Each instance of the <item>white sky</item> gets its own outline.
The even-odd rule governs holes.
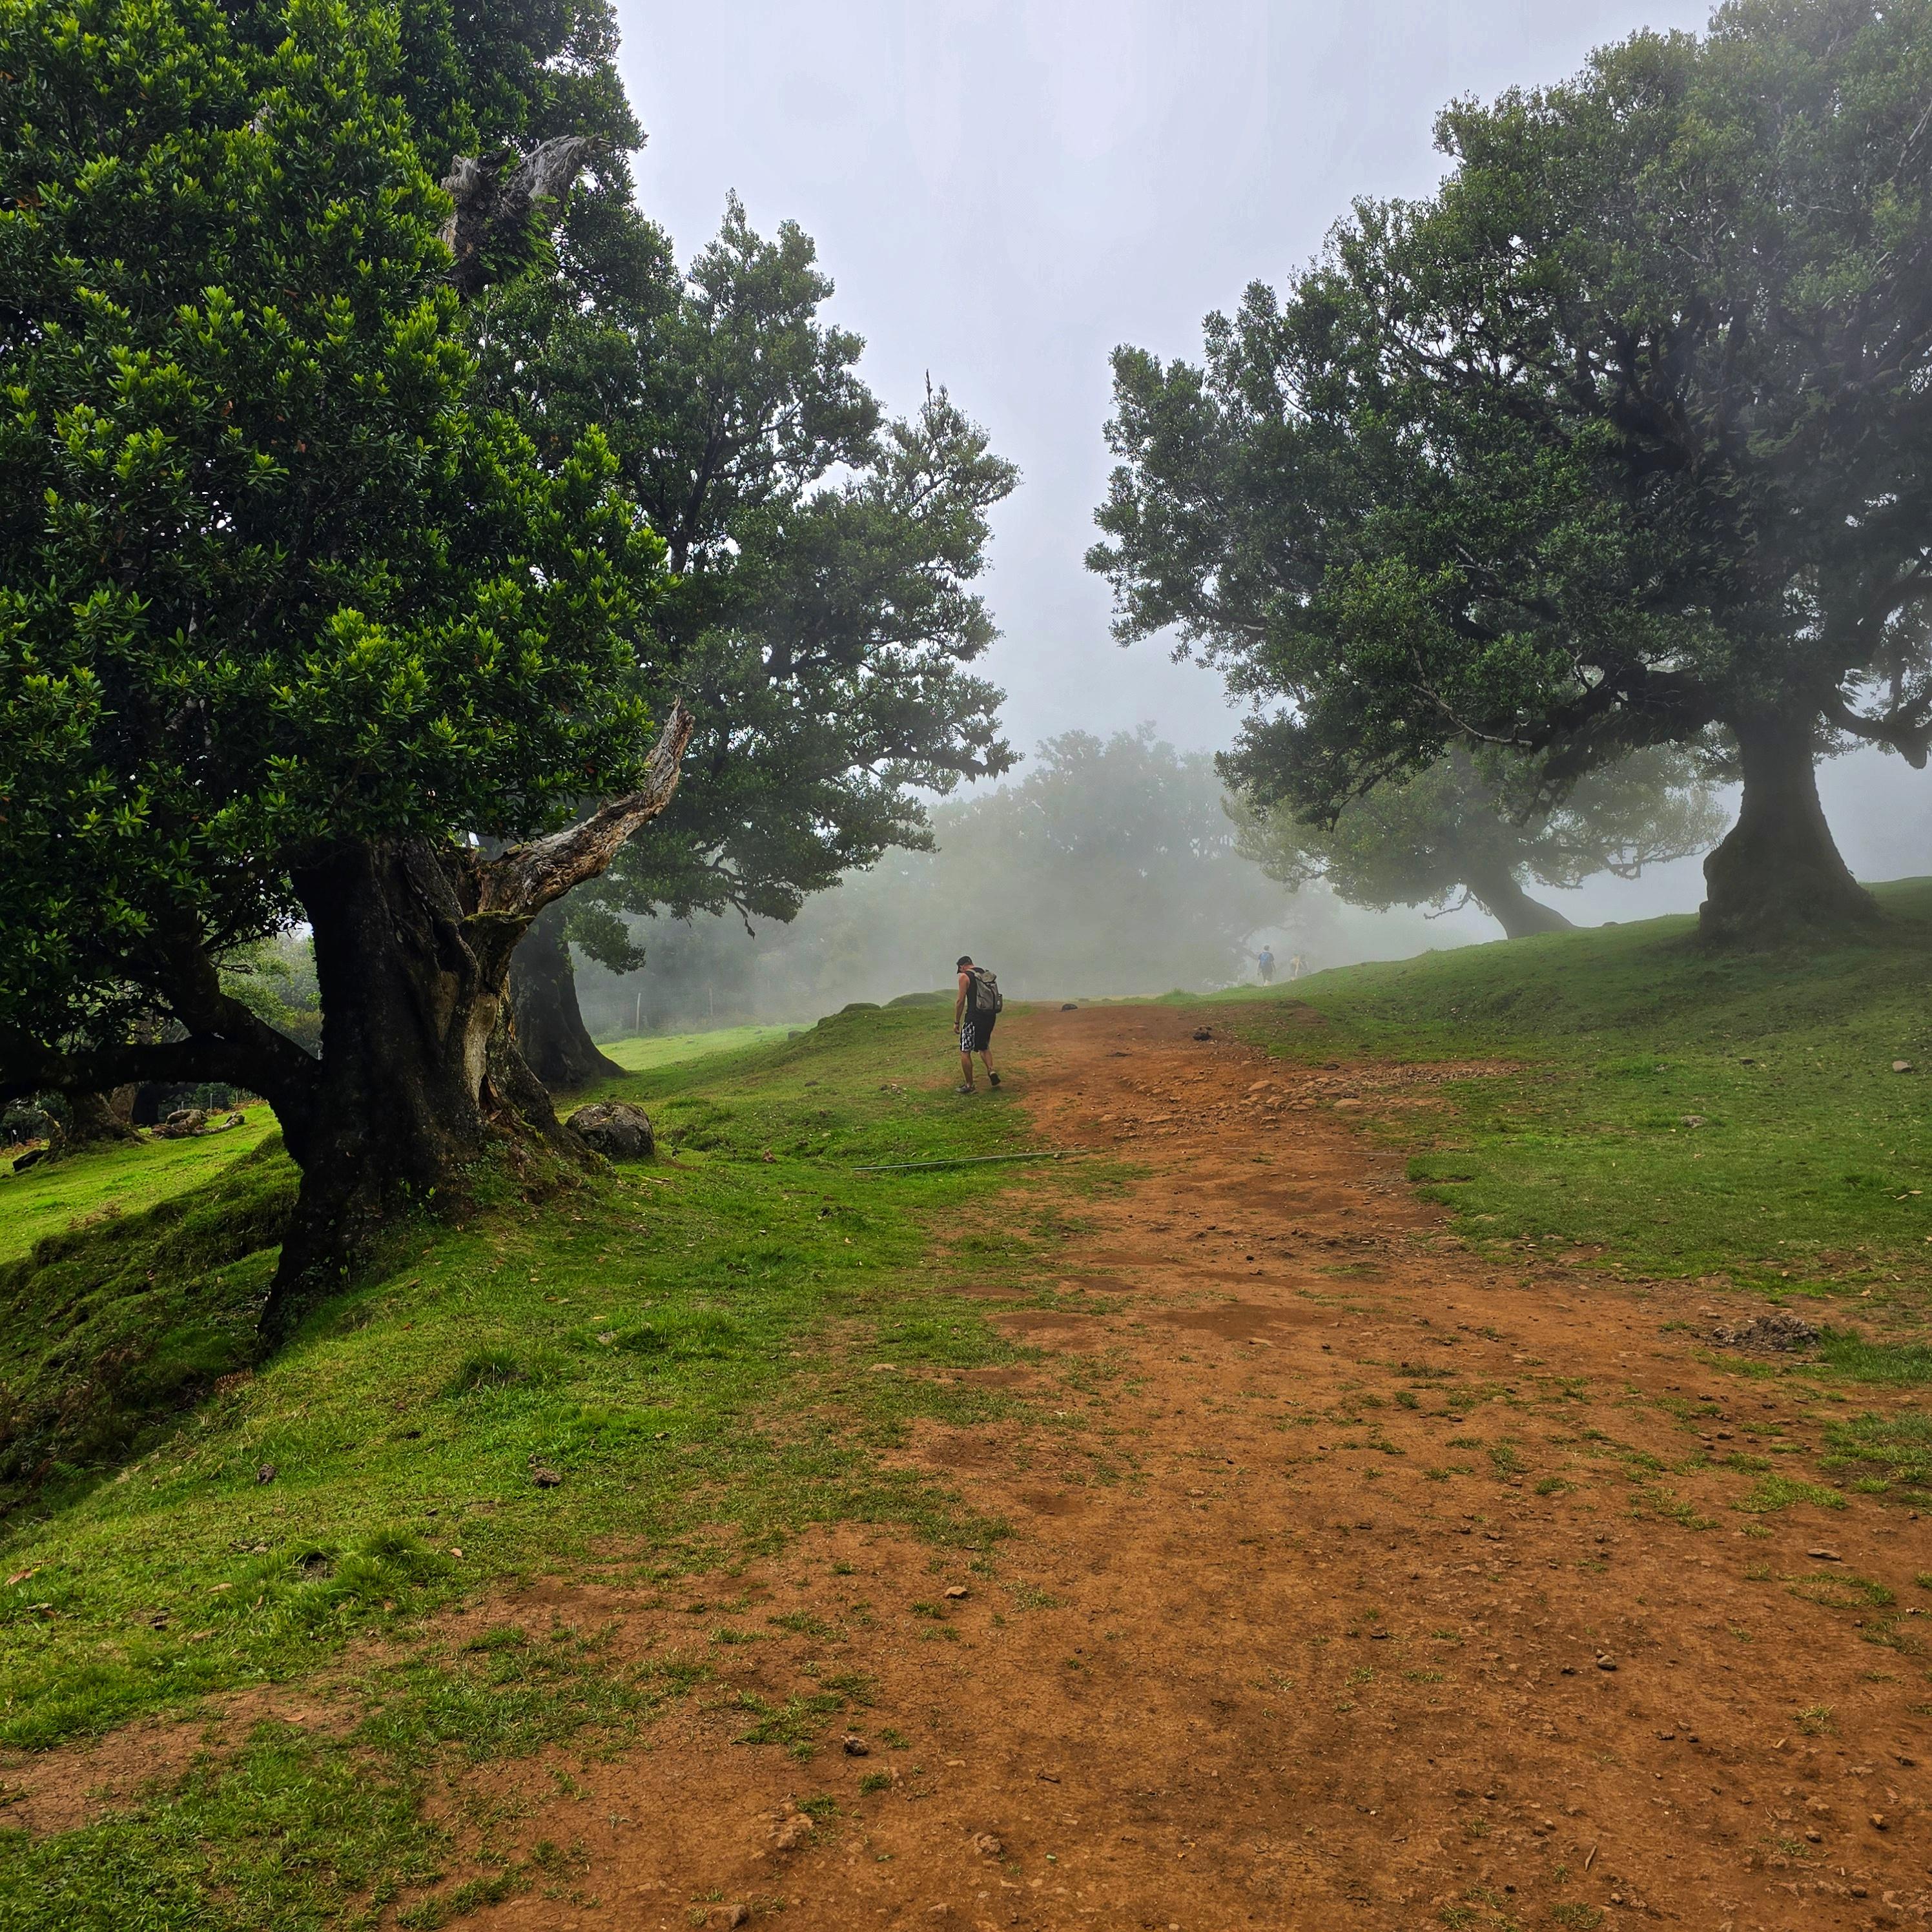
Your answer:
[[[988,592],[1003,632],[990,672],[1008,691],[1008,734],[1020,750],[1068,728],[1105,732],[1150,720],[1182,746],[1220,748],[1234,728],[1216,680],[1147,645],[1124,652],[1108,636],[1108,593],[1082,564],[1107,476],[1108,353],[1124,340],[1170,355],[1198,353],[1202,316],[1234,304],[1250,280],[1280,280],[1310,255],[1354,196],[1426,193],[1440,176],[1432,117],[1449,98],[1562,76],[1594,46],[1642,27],[1701,28],[1701,0],[620,0],[626,79],[650,139],[638,168],[641,201],[688,256],[712,234],[734,188],[762,231],[794,218],[813,236],[838,289],[832,312],[868,340],[862,372],[892,408],[912,407],[930,370],[1023,469],[1023,484],[998,514]],[[1849,859],[1868,877],[1932,870],[1932,777],[1867,757],[1827,767],[1828,799]],[[1623,917],[1696,904],[1701,881],[1694,862],[1639,884],[1590,888],[1584,916]]]

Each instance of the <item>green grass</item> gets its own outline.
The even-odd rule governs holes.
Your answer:
[[[1454,1212],[1459,1231],[1501,1260],[1548,1263],[1575,1249],[1603,1251],[1587,1263],[1637,1276],[1707,1277],[1778,1296],[1859,1293],[1922,1308],[1932,1226],[1932,1193],[1921,1193],[1931,1162],[1932,881],[1911,881],[1878,889],[1889,923],[1880,940],[1812,954],[1712,955],[1696,947],[1691,922],[1678,918],[1469,949],[1316,975],[1238,1024],[1276,1053],[1318,1064],[1368,1058],[1507,1062],[1503,1071],[1440,1086],[1448,1112],[1408,1112],[1386,1130],[1414,1148],[1410,1175]],[[1916,1381],[1932,1367],[1917,1338],[1883,1336],[1838,1354],[1846,1376]]]
[[[143,1140],[123,1148],[77,1154],[14,1174],[10,1159],[0,1154],[0,1264],[19,1258],[41,1239],[102,1220],[137,1213],[215,1178],[276,1130],[272,1110],[260,1103],[245,1106],[246,1124],[239,1129],[190,1140]]]
[[[647,1072],[670,1065],[688,1065],[691,1061],[715,1054],[782,1042],[801,1030],[776,1025],[746,1025],[694,1034],[635,1036],[601,1043],[600,1052],[632,1072]]]
[[[615,1744],[706,1675],[674,1659],[626,1669],[609,1664],[600,1639],[556,1629],[538,1637],[500,1624],[470,1640],[427,1645],[406,1661],[374,1669],[344,1686],[337,1701],[359,1714],[338,1731],[269,1719],[256,1724],[232,1751],[203,1753],[185,1777],[86,1828],[33,1842],[21,1832],[0,1833],[0,1932],[59,1925],[66,1932],[253,1932],[374,1924],[386,1907],[403,1903],[396,1923],[406,1928],[436,1928],[460,1912],[527,1888],[557,1863],[556,1848],[530,1842],[514,1810],[463,1806],[439,1818],[437,1774],[490,1759],[521,1756],[563,1739]]]
[[[56,1234],[1,1274],[0,1372],[14,1463],[0,1584],[0,1746],[40,1750],[149,1715],[199,1719],[218,1694],[314,1676],[370,1632],[404,1656],[422,1699],[464,1700],[474,1664],[445,1654],[432,1613],[510,1580],[545,1574],[646,1580],[745,1560],[818,1520],[893,1522],[947,1545],[984,1551],[1002,1532],[928,1479],[884,1466],[880,1455],[920,1414],[964,1423],[1012,1408],[1012,1397],[951,1380],[950,1372],[1016,1354],[953,1282],[1025,1276],[1078,1187],[1108,1185],[1106,1175],[1003,1171],[997,1210],[973,1168],[884,1176],[854,1172],[862,1162],[995,1154],[1034,1143],[1030,1124],[1006,1096],[953,1097],[946,1016],[910,1009],[849,1012],[778,1042],[705,1038],[693,1058],[665,1058],[602,1090],[646,1104],[673,1157],[596,1179],[533,1212],[520,1204],[415,1232],[404,1266],[336,1300],[273,1361],[249,1372],[251,1329],[293,1173],[273,1144],[152,1208]],[[446,1751],[524,1752],[536,1732],[369,1728],[408,1697],[358,1679],[334,1743],[277,1726],[122,1816],[44,1844],[0,1836],[0,1932],[79,1926],[358,1924],[400,1900],[402,1924],[434,1924],[454,1883],[510,1887],[530,1881],[528,1847],[459,1874],[419,1801]],[[803,1681],[747,1724],[803,1752],[847,1691]],[[560,1724],[632,1722],[657,1693],[598,1682],[561,1699]]]

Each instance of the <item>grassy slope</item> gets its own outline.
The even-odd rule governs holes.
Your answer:
[[[620,1065],[632,1072],[650,1072],[662,1067],[783,1041],[800,1030],[778,1026],[745,1025],[689,1034],[636,1036],[602,1044],[600,1050]]]
[[[442,1756],[524,1749],[577,1724],[628,1724],[686,1680],[613,1682],[579,1652],[512,1635],[481,1654],[441,1648],[425,1624],[437,1606],[487,1582],[548,1571],[664,1577],[772,1543],[811,1519],[896,1520],[952,1544],[982,1549],[999,1533],[928,1484],[880,1470],[875,1453],[920,1412],[968,1420],[1007,1397],[872,1366],[970,1366],[1011,1354],[974,1302],[945,1293],[949,1271],[1016,1270],[1053,1224],[1064,1181],[1003,1168],[1019,1191],[993,1204],[974,1168],[884,1178],[854,1174],[859,1161],[996,1153],[1028,1143],[1024,1118],[999,1100],[953,1100],[945,1015],[869,1011],[837,1017],[793,1040],[663,1064],[601,1089],[646,1103],[676,1160],[620,1171],[538,1211],[513,1203],[458,1229],[424,1228],[406,1270],[344,1298],[260,1374],[240,1376],[175,1422],[151,1418],[136,1460],[104,1454],[16,1517],[0,1555],[0,1748],[37,1748],[154,1713],[190,1713],[206,1695],[313,1672],[367,1632],[402,1660],[362,1672],[344,1694],[361,1716],[332,1740],[269,1725],[241,1757],[192,1778],[169,1804],[40,1846],[0,1836],[0,1928],[333,1924],[438,1869],[438,1839],[419,1802]],[[58,1238],[12,1284],[22,1307],[58,1282],[77,1311],[61,1318],[70,1376],[101,1322],[118,1348],[139,1348],[128,1289],[189,1226],[287,1166],[274,1150],[164,1210]],[[150,1291],[157,1343],[200,1311],[211,1329],[232,1330],[263,1287],[269,1256],[260,1252]],[[13,1322],[0,1338],[0,1376],[16,1404],[46,1358]],[[833,1718],[836,1692],[820,1709],[773,1716],[774,1735],[801,1742]],[[285,1845],[250,1825],[272,1792]],[[418,1899],[412,1923],[436,1923],[444,1907]]]
[[[437,1637],[427,1612],[488,1581],[548,1570],[659,1576],[766,1544],[818,1515],[887,1518],[982,1549],[998,1534],[932,1489],[880,1475],[872,1451],[922,1409],[964,1417],[999,1396],[870,1371],[869,1364],[971,1364],[1004,1353],[973,1303],[944,1293],[950,1270],[1024,1270],[1065,1204],[1070,1176],[995,1169],[1022,1191],[989,1200],[981,1169],[867,1179],[860,1160],[1000,1151],[1027,1139],[1024,1118],[998,1102],[952,1103],[944,1014],[854,1011],[777,1044],[700,1040],[707,1057],[655,1063],[605,1090],[644,1100],[680,1153],[675,1165],[626,1171],[538,1213],[512,1206],[423,1237],[408,1269],[344,1300],[280,1360],[176,1420],[148,1413],[133,1462],[102,1445],[0,1547],[0,1743],[31,1748],[260,1682],[313,1674],[363,1630],[387,1639],[374,1663],[334,1666],[343,1722],[326,1736],[265,1722],[245,1747],[128,1814],[38,1845],[0,1834],[0,1932],[368,1923],[388,1904],[413,1928],[523,1886],[567,1882],[554,1854],[484,1828],[477,1861],[458,1869],[425,1798],[452,1760],[520,1753],[570,1733],[619,1738],[704,1678],[704,1647],[628,1676],[601,1667],[593,1640],[496,1629],[462,1646]],[[1840,1295],[1893,1334],[1834,1351],[1825,1374],[1924,1380],[1925,1090],[1892,1060],[1932,1066],[1926,995],[1932,888],[1892,888],[1892,942],[1818,959],[1708,959],[1690,947],[1684,921],[1557,937],[1322,976],[1243,1010],[1234,1022],[1280,1052],[1340,1064],[1369,1057],[1505,1061],[1510,1071],[1436,1088],[1447,1109],[1382,1119],[1474,1240],[1504,1256],[1551,1246],[1576,1264],[1635,1275],[1718,1276],[1777,1295]],[[68,1369],[90,1351],[166,1352],[242,1328],[270,1257],[219,1257],[214,1229],[286,1169],[272,1150],[158,1216],[62,1235],[12,1282],[19,1312],[56,1300]],[[1932,1430],[1907,1408],[1844,1422],[1838,1446],[1868,1485],[1907,1498],[1932,1486]],[[807,1750],[845,1694],[830,1685],[779,1710],[747,1713],[752,1734]],[[19,1319],[0,1323],[0,1377],[12,1400],[46,1383],[55,1358]],[[537,1489],[532,1459],[566,1480]]]
[[[1884,943],[1814,956],[1709,956],[1692,945],[1690,921],[1669,920],[1440,953],[1405,962],[1332,971],[1298,983],[1252,1030],[1276,1052],[1322,1062],[1375,1055],[1425,1061],[1504,1059],[1516,1070],[1447,1084],[1448,1115],[1412,1114],[1389,1129],[1414,1148],[1411,1175],[1456,1210],[1462,1232],[1496,1254],[1590,1250],[1588,1263],[1640,1276],[1699,1277],[1771,1294],[1852,1298],[1882,1321],[1888,1310],[1921,1333],[1932,1226],[1928,1083],[1932,1081],[1932,881],[1880,889],[1892,922]],[[1906,1346],[1868,1366],[1916,1378],[1932,1364],[1924,1349]],[[1292,1008],[1305,1001],[1328,1022],[1319,1028],[1294,1024]]]
[[[4,1155],[0,1155],[0,1264],[25,1256],[38,1240],[91,1220],[134,1214],[212,1178],[275,1131],[272,1112],[260,1105],[248,1108],[244,1126],[202,1138],[171,1141],[144,1140],[130,1146],[80,1154],[15,1174]]]

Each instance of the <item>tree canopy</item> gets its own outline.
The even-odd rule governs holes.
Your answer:
[[[1931,592],[1932,186],[1932,12],[1859,0],[1734,0],[1703,37],[1645,33],[1599,52],[1571,82],[1445,110],[1438,138],[1454,166],[1438,194],[1420,203],[1362,202],[1282,297],[1257,284],[1234,316],[1210,318],[1201,367],[1123,349],[1116,356],[1115,472],[1090,563],[1113,580],[1124,638],[1174,627],[1261,706],[1230,767],[1258,795],[1328,818],[1382,779],[1430,766],[1455,742],[1512,746],[1533,756],[1552,792],[1636,748],[1725,734],[1744,784],[1740,820],[1707,864],[1706,929],[1724,938],[1869,914],[1824,824],[1812,767],[1819,750],[1873,741],[1923,764],[1932,724],[1925,600]]]
[[[1349,903],[1382,910],[1402,904],[1446,911],[1473,900],[1514,938],[1568,927],[1570,921],[1524,890],[1525,877],[1550,886],[1570,889],[1604,872],[1630,879],[1650,866],[1705,851],[1723,830],[1724,818],[1688,753],[1656,747],[1588,774],[1557,803],[1541,796],[1534,772],[1520,757],[1457,746],[1420,773],[1385,782],[1346,806],[1328,826],[1300,821],[1285,805],[1264,809],[1238,798],[1232,806],[1240,827],[1240,850],[1282,884],[1297,890],[1319,879]]]
[[[448,275],[448,210],[402,103],[403,44],[386,9],[320,0],[236,15],[197,0],[89,0],[75,10],[25,0],[0,25],[0,355],[8,388],[0,456],[0,1085],[86,1091],[139,1077],[235,1081],[269,1096],[306,1177],[284,1274],[340,1258],[356,1221],[402,1186],[429,1186],[530,1100],[498,1024],[505,940],[674,787],[682,727],[652,751],[646,614],[663,580],[664,547],[615,484],[612,454],[593,429],[541,464],[524,431],[479,397]],[[326,1021],[319,1063],[222,990],[222,960],[300,917],[313,925]],[[620,802],[560,842],[518,844],[566,825],[586,796]],[[486,862],[478,837],[514,848]]]

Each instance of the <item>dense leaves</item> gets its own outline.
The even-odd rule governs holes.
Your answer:
[[[482,352],[497,394],[521,409],[540,448],[566,448],[586,422],[606,424],[622,481],[665,540],[675,583],[652,614],[662,682],[692,705],[700,723],[676,805],[569,907],[572,936],[614,964],[634,958],[621,914],[724,909],[788,919],[808,894],[926,834],[916,795],[1011,765],[994,715],[1000,693],[968,670],[996,634],[974,582],[984,568],[988,510],[1012,488],[1016,474],[941,390],[906,421],[890,421],[855,370],[862,344],[820,315],[832,291],[809,239],[793,224],[761,238],[734,200],[717,238],[680,272],[656,232],[643,226],[599,250],[571,283],[514,288],[487,308]]]
[[[448,206],[423,168],[393,94],[396,48],[384,15],[299,0],[275,49],[258,55],[192,0],[99,0],[75,13],[32,4],[8,10],[1,44],[0,244],[0,1022],[58,1038],[106,1005],[166,998],[182,951],[217,953],[271,930],[292,910],[287,870],[323,841],[527,830],[554,820],[584,791],[626,788],[648,748],[632,642],[662,551],[610,484],[609,453],[590,435],[546,470],[507,419],[475,407],[437,236]]]

